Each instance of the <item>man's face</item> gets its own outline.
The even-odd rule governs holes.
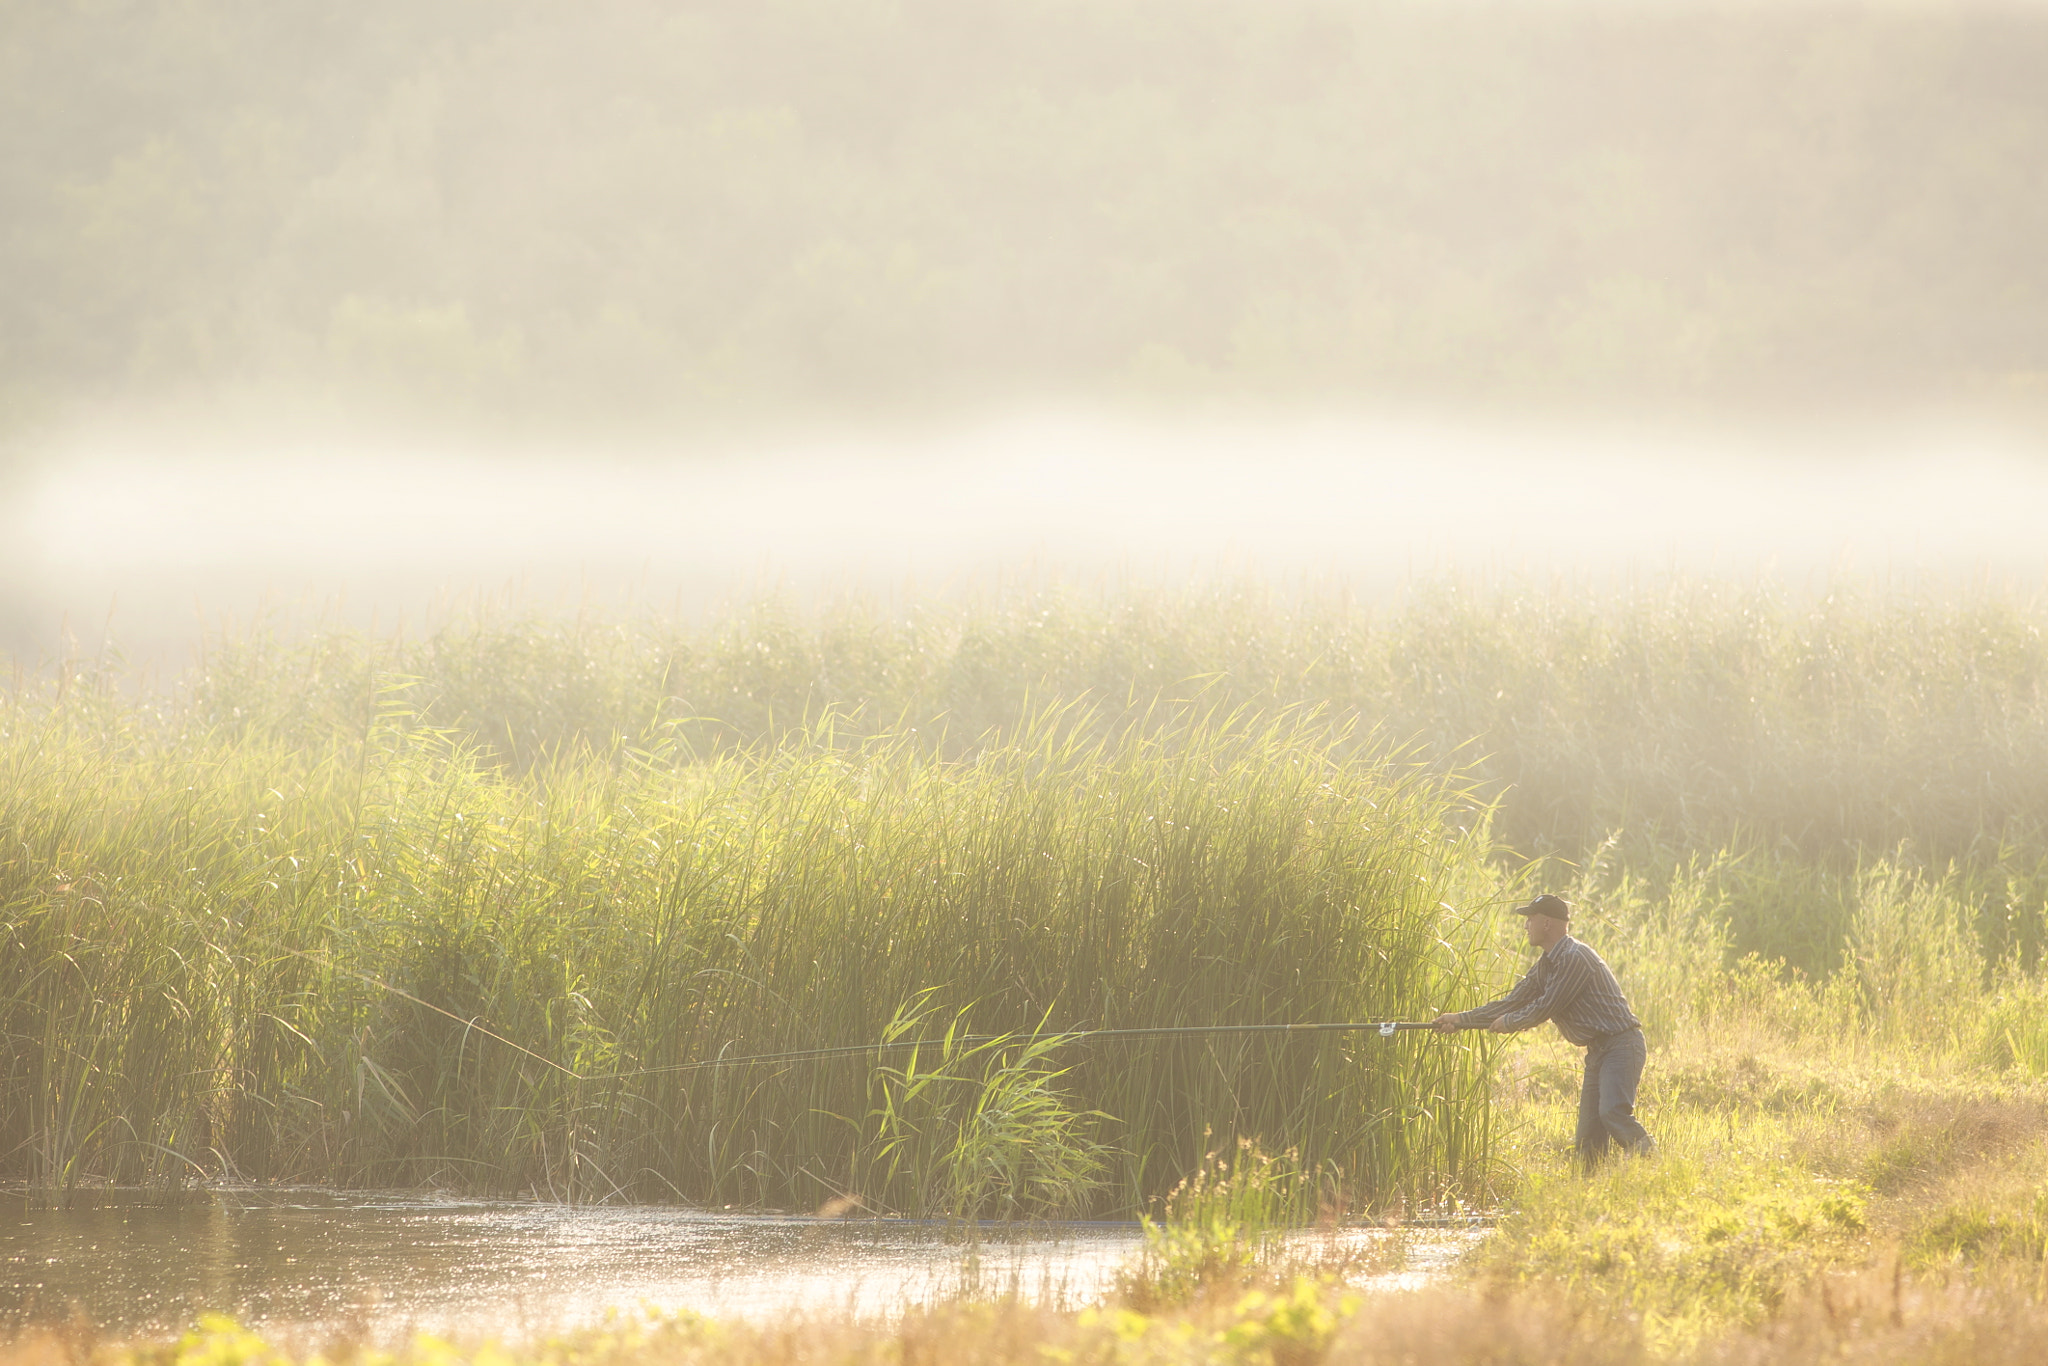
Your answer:
[[[1554,918],[1539,914],[1532,914],[1525,917],[1528,941],[1531,946],[1546,949],[1561,937],[1562,923]]]

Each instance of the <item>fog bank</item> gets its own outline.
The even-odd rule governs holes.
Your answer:
[[[547,453],[299,438],[201,450],[151,434],[81,436],[19,476],[6,510],[5,627],[17,658],[49,655],[67,629],[86,650],[109,638],[133,655],[178,657],[205,627],[270,613],[396,630],[482,596],[553,610],[649,608],[695,618],[768,591],[804,602],[852,591],[881,597],[980,592],[1052,578],[1100,586],[1238,577],[1344,584],[1370,599],[1446,574],[1567,578],[1595,589],[1674,573],[1775,579],[1800,592],[1845,579],[1933,584],[1986,575],[2031,590],[2048,569],[2039,523],[2048,503],[2048,450],[2014,432],[1934,422],[1888,429],[1660,429],[1617,423],[1531,424],[1359,415],[1180,422],[1044,413],[892,435],[819,437],[772,446]]]

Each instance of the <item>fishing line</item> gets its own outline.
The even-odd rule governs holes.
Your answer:
[[[578,1081],[602,1080],[607,1078],[588,1077],[512,1041],[480,1024],[473,1018],[467,1019],[372,976],[336,966],[312,953],[284,947],[283,952],[320,964],[329,970],[351,977],[437,1013],[470,1030],[488,1037]]]

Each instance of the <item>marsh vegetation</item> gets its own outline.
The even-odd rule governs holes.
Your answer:
[[[968,1359],[1007,1332],[1056,1351],[1192,1360],[1335,1352],[1364,1361],[1402,1341],[1468,1360],[1494,1338],[1617,1360],[1790,1359],[1824,1341],[1889,1360],[1979,1349],[1980,1321],[2036,1333],[2048,1146],[2048,1031],[2042,1030],[2048,612],[1990,589],[1941,598],[1849,589],[1813,600],[1701,581],[1606,596],[1446,581],[1390,612],[1256,588],[1184,597],[1056,592],[978,606],[756,608],[704,629],[651,618],[467,617],[412,641],[321,633],[220,639],[170,692],[134,691],[113,664],[73,663],[16,685],[5,718],[4,1160],[10,1180],[55,1185],[229,1177],[529,1191],[545,1196],[1013,1217],[1140,1211],[1159,1219],[1146,1271],[1096,1317],[962,1307],[883,1329],[815,1323],[776,1333],[675,1322],[558,1350],[719,1356],[896,1351],[923,1333]],[[1404,1038],[1077,1041],[1087,1026],[1389,1018],[1477,1000],[1520,966],[1494,911],[1536,881],[1567,893],[1640,1007],[1654,1050],[1643,1099],[1665,1152],[1582,1181],[1567,1174],[1570,1051],[1544,1038],[1489,1049]],[[1461,1200],[1504,1213],[1471,1271],[1489,1299],[1366,1309],[1322,1266],[1273,1258],[1269,1230],[1362,1213],[1396,1220]],[[705,1068],[701,1062],[895,1039],[925,1046]]]
[[[510,765],[406,699],[414,686],[373,670],[363,725],[317,710],[252,719],[211,688],[157,713],[76,681],[10,717],[5,1162],[31,1182],[180,1180],[189,1175],[528,1191],[549,1196],[1009,1216],[1133,1209],[1199,1159],[1204,1128],[1300,1137],[1306,1159],[1381,1197],[1483,1182],[1488,1145],[1484,1053],[1339,1036],[1068,1041],[1074,1029],[1398,1018],[1466,988],[1475,899],[1493,886],[1483,809],[1454,776],[1351,744],[1354,728],[1299,711],[1264,716],[1178,702],[1108,724],[1084,704],[1034,706],[958,753],[905,725],[861,730],[825,712],[719,751],[693,752],[688,727],[660,718],[641,736],[566,734]]]

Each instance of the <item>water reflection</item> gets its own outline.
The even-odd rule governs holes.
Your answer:
[[[1097,1295],[1137,1243],[1135,1229],[1063,1225],[1058,1232],[984,1238],[977,1267],[968,1267],[960,1242],[929,1226],[711,1215],[667,1208],[584,1208],[408,1196],[289,1191],[212,1193],[202,1202],[165,1205],[101,1197],[69,1209],[38,1208],[20,1197],[0,1205],[0,1319],[12,1323],[68,1315],[74,1305],[108,1332],[150,1334],[179,1331],[199,1309],[233,1312],[251,1323],[388,1338],[414,1331],[506,1334],[591,1321],[610,1308],[641,1305],[748,1314],[787,1310],[882,1312],[961,1291],[972,1274],[984,1287],[1064,1301]]]
[[[1014,1293],[1060,1305],[1098,1300],[1139,1246],[1139,1231],[1131,1225],[1060,1225],[1055,1229],[987,1231],[971,1260],[959,1238],[933,1226],[726,1215],[650,1207],[599,1208],[316,1191],[217,1191],[171,1205],[104,1194],[59,1210],[19,1197],[0,1199],[0,1323],[12,1326],[82,1312],[105,1332],[156,1337],[181,1331],[199,1310],[228,1312],[269,1331],[314,1338],[342,1334],[385,1343],[418,1332],[515,1337],[596,1321],[610,1309],[647,1307],[757,1318],[793,1312],[883,1314],[968,1291]],[[1403,1268],[1381,1277],[1387,1286],[1419,1281],[1457,1254],[1476,1235],[1459,1233],[1410,1244]],[[1382,1236],[1362,1229],[1342,1235],[1354,1241]]]

